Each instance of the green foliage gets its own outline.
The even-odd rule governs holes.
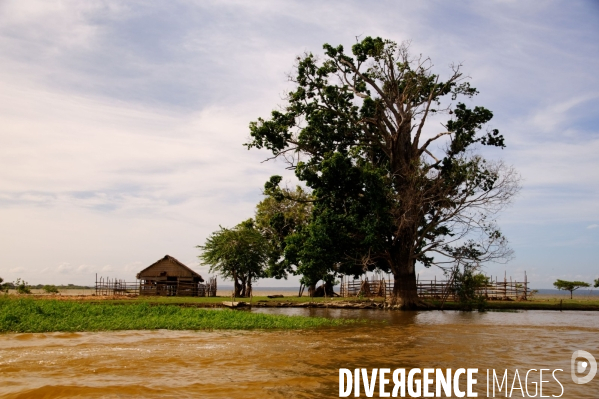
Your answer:
[[[495,129],[483,129],[493,116],[492,112],[480,106],[470,108],[456,98],[470,99],[476,93],[456,66],[446,81],[431,72],[430,61],[410,56],[407,46],[378,38],[367,37],[352,47],[352,55],[345,54],[343,46],[324,45],[325,57],[319,58],[310,53],[298,59],[293,80],[297,86],[288,95],[288,105],[272,112],[269,120],[261,118],[250,124],[251,140],[246,147],[270,150],[275,157],[283,157],[299,179],[310,188],[313,201],[312,213],[305,227],[291,232],[280,247],[287,265],[294,264],[305,282],[339,274],[358,276],[368,270],[392,271],[396,277],[416,279],[413,266],[418,261],[427,266],[460,260],[478,262],[504,258],[510,255],[506,240],[488,216],[498,211],[518,189],[516,174],[502,165],[489,163],[472,152],[478,146],[504,147],[504,137]],[[427,140],[422,136],[425,122],[440,115],[448,115],[443,124],[447,129]],[[281,199],[280,176],[274,176],[264,187],[276,199]],[[440,138],[447,139],[445,143],[430,145]],[[467,237],[483,237],[476,241]]]
[[[18,279],[13,283],[14,287],[14,288],[18,294],[31,294],[31,291],[29,286],[28,283],[20,278],[16,278]]]
[[[579,289],[577,288],[586,287],[590,287],[590,284],[585,282],[579,281],[569,281],[558,279],[557,281],[552,284],[559,290],[565,290],[570,292],[571,294],[571,298],[572,300],[573,291]]]
[[[36,300],[27,298],[17,299],[6,297],[0,299],[0,332],[23,332],[34,333],[60,331],[94,331],[160,329],[181,330],[242,329],[286,329],[309,328],[345,325],[353,322],[349,320],[302,317],[296,316],[292,317],[228,310],[210,310],[168,305],[150,305],[146,303],[116,304],[107,302],[93,303],[84,303],[72,301]]]
[[[3,284],[4,279],[0,277],[0,292],[3,292],[7,293],[9,288],[8,289],[8,284]]]
[[[221,228],[209,236],[203,246],[197,246],[203,251],[199,257],[203,265],[210,265],[210,272],[218,272],[224,279],[230,279],[234,281],[236,296],[250,296],[252,282],[267,275],[265,271],[268,260],[268,243],[260,231],[256,229],[253,220],[249,219],[231,229]]]
[[[489,278],[480,273],[477,273],[475,267],[466,264],[461,272],[458,268],[454,269],[453,275],[454,285],[454,291],[458,299],[458,301],[462,310],[470,311],[476,308],[480,311],[485,309],[486,303],[486,298],[478,291],[489,283]]]
[[[42,288],[44,292],[45,292],[49,294],[55,294],[59,293],[59,292],[58,288],[54,285],[44,285]]]
[[[599,288],[599,278],[598,278],[594,280],[594,288]]]
[[[273,176],[267,184],[264,193],[266,197],[257,205],[255,219],[257,228],[268,242],[268,262],[267,275],[278,279],[287,278],[289,274],[296,274],[297,266],[290,257],[283,257],[288,243],[287,238],[301,231],[307,224],[312,212],[312,196],[299,186],[292,190],[279,188],[280,176]]]

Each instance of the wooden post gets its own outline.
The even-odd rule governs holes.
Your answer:
[[[516,293],[516,300],[517,298],[517,286],[516,288],[512,282],[512,276],[510,276],[510,294],[513,292],[511,291],[515,289]]]

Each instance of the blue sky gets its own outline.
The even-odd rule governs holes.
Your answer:
[[[322,43],[351,45],[359,35],[381,36],[397,41],[412,40],[411,51],[429,56],[440,73],[448,72],[450,63],[459,61],[480,92],[474,103],[494,110],[492,125],[506,136],[507,149],[484,154],[513,165],[523,176],[523,189],[512,205],[498,219],[517,256],[506,265],[487,265],[487,273],[522,278],[524,269],[536,288],[549,288],[556,278],[590,281],[599,276],[599,3],[595,1],[465,1],[461,2],[355,1],[59,1],[5,0],[0,3],[0,254],[0,276],[9,281],[21,277],[32,283],[93,283],[95,273],[132,280],[136,272],[168,253],[206,275],[206,268],[198,266],[196,245],[202,244],[210,232],[251,217],[265,181],[273,174],[285,174],[282,162],[260,163],[269,154],[241,147],[248,137],[248,123],[283,104],[282,95],[289,86],[286,78],[297,56],[308,50],[321,55]],[[292,281],[262,281],[260,285],[297,285]],[[434,270],[421,270],[421,279],[434,275]]]

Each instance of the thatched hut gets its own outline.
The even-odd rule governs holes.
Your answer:
[[[139,272],[136,277],[140,282],[140,295],[188,296],[203,296],[210,295],[210,292],[207,293],[207,287],[211,291],[205,284],[200,284],[205,281],[200,275],[173,257],[166,255],[166,256]],[[216,287],[214,287],[214,296],[216,292]]]

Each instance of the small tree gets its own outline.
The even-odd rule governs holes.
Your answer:
[[[599,278],[598,278],[594,280],[594,288],[599,288]]]
[[[552,284],[559,290],[563,290],[570,291],[571,295],[571,300],[573,296],[573,291],[581,287],[590,287],[590,284],[580,281],[567,281],[558,279],[557,281]]]
[[[16,278],[18,279],[13,283],[15,289],[18,294],[31,294],[31,291],[28,283],[20,278]]]
[[[266,276],[265,271],[268,259],[268,245],[266,240],[260,232],[255,228],[253,219],[249,219],[231,229],[223,228],[211,234],[207,239],[205,245],[197,247],[204,251],[199,257],[203,265],[210,265],[210,272],[218,271],[223,278],[233,280],[234,284],[235,296],[241,297],[250,296],[252,289],[252,282]]]
[[[267,273],[269,277],[287,279],[289,274],[296,275],[298,265],[292,259],[284,256],[289,237],[302,229],[307,225],[312,212],[312,196],[298,185],[294,190],[286,189],[273,189],[272,185],[267,184],[264,194],[265,198],[256,206],[255,223],[256,227],[268,241],[269,247],[269,257]],[[279,180],[272,183],[278,186]]]
[[[462,272],[457,266],[453,271],[454,291],[458,299],[461,309],[469,311],[473,310],[475,307],[479,310],[483,310],[486,304],[486,300],[485,296],[479,293],[479,289],[485,286],[489,283],[488,277],[478,272],[478,267],[470,264],[465,264]]]

